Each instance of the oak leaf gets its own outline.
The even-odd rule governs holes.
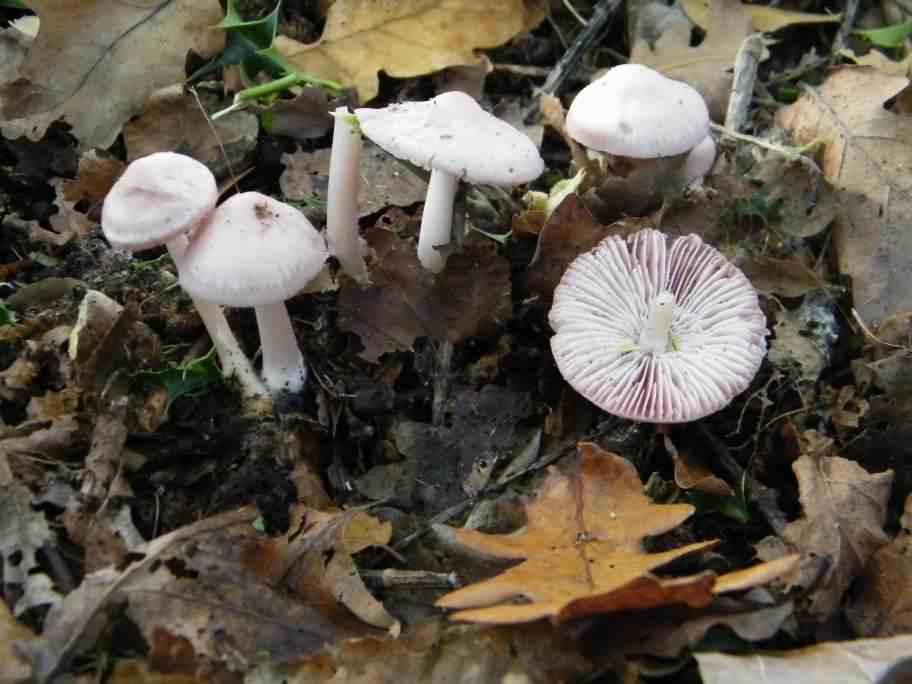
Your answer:
[[[646,553],[643,538],[667,532],[686,520],[695,510],[686,504],[654,504],[647,498],[633,464],[592,444],[580,443],[578,460],[566,473],[552,469],[534,501],[527,505],[527,525],[519,531],[502,536],[438,525],[434,528],[439,538],[448,545],[472,551],[486,557],[523,561],[493,578],[450,592],[437,602],[442,607],[464,609],[452,614],[455,619],[486,623],[518,623],[549,617],[556,623],[591,614],[650,608],[679,602],[695,608],[707,606],[718,593],[745,589],[790,570],[797,558],[781,559],[781,565],[764,565],[717,579],[711,571],[678,578],[658,578],[651,571],[687,554],[714,547],[716,540],[699,542],[658,553]],[[528,598],[528,603],[487,606],[518,597]]]
[[[759,5],[743,4],[744,9],[751,19],[752,30],[760,32],[772,32],[791,25],[807,24],[838,23],[841,19],[841,14],[815,14]],[[681,4],[688,17],[695,23],[704,29],[711,24],[710,0],[683,0]]]
[[[737,0],[710,0],[710,15],[712,19],[702,43],[695,47],[691,47],[691,28],[688,22],[673,23],[656,41],[651,42],[643,35],[638,36],[632,48],[630,62],[642,64],[659,71],[670,78],[687,82],[704,96],[713,119],[721,121],[724,117],[732,80],[731,67],[744,39],[751,31],[751,18]]]
[[[392,77],[403,78],[427,74],[451,66],[477,63],[476,49],[495,47],[536,26],[545,16],[545,3],[534,0],[504,0],[497,2],[482,0],[399,0],[395,2],[368,2],[364,0],[336,0],[328,11],[324,31],[319,41],[309,46],[280,35],[274,45],[294,68],[320,78],[332,80],[357,89],[362,102],[370,101],[378,92],[378,72],[382,70]]]
[[[804,510],[804,516],[786,526],[781,535],[787,550],[803,552],[802,566],[793,582],[802,587],[813,587],[808,595],[808,612],[817,619],[826,620],[838,612],[844,592],[865,567],[874,553],[889,541],[883,530],[893,478],[893,471],[870,474],[855,462],[828,454],[832,441],[823,439],[794,462],[792,467],[798,481],[800,501]],[[768,537],[758,547],[759,555],[764,558],[773,557],[782,542]],[[821,575],[819,560],[827,560]]]
[[[49,124],[60,118],[72,126],[73,135],[86,147],[108,147],[114,142],[123,124],[141,109],[146,99],[154,90],[183,81],[186,56],[191,49],[204,56],[212,55],[222,47],[223,35],[212,28],[222,18],[218,0],[142,0],[135,2],[120,0],[29,0],[27,4],[40,17],[40,30],[18,72],[18,78],[0,87],[0,117],[19,121],[19,127],[33,139],[40,139]]]
[[[863,319],[870,324],[894,314],[912,310],[912,233],[907,229],[912,217],[912,178],[907,171],[912,165],[912,148],[905,142],[912,138],[912,117],[892,111],[884,105],[908,90],[909,81],[903,76],[889,75],[871,67],[844,66],[833,70],[819,88],[806,87],[804,95],[796,102],[778,112],[775,122],[792,133],[796,143],[808,144],[816,140],[822,143],[820,150],[821,167],[828,180],[844,192],[842,215],[835,222],[833,236],[840,270],[852,277],[854,303]]]

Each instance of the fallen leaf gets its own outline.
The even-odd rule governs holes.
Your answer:
[[[864,568],[873,554],[888,541],[883,529],[893,477],[893,471],[871,474],[856,463],[836,456],[826,455],[826,451],[818,449],[804,454],[793,463],[792,468],[798,481],[800,501],[804,512],[803,517],[787,524],[781,536],[787,547],[803,554],[802,567],[793,583],[810,590],[807,597],[807,612],[816,619],[823,621],[835,615],[839,610],[844,593]],[[818,576],[818,562],[814,558],[827,560],[828,564],[822,576]],[[758,548],[760,558],[768,558],[765,539]]]
[[[279,99],[267,107],[251,105],[248,109],[259,114],[264,130],[273,135],[287,136],[299,141],[306,141],[324,136],[333,129],[333,119],[330,113],[339,107],[347,106],[353,109],[358,106],[357,94],[350,90],[345,90],[340,96],[332,96],[326,89],[318,87],[304,87],[301,93],[290,99]]]
[[[359,355],[370,362],[376,362],[383,353],[411,349],[415,338],[425,335],[455,343],[492,332],[510,313],[510,270],[508,262],[498,254],[494,242],[475,233],[467,235],[460,250],[450,253],[443,271],[435,276],[420,266],[413,241],[398,237],[388,229],[375,227],[363,235],[376,256],[370,268],[371,285],[364,287],[350,281],[344,285],[339,297],[339,328],[357,334],[363,347]],[[400,213],[395,215],[406,222],[415,222]]]
[[[579,255],[592,249],[605,238],[612,235],[626,236],[640,229],[644,220],[626,219],[607,226],[597,222],[577,194],[567,196],[547,221],[539,233],[536,251],[528,268],[527,281],[529,289],[540,296],[544,302],[550,302],[554,290],[570,263]]]
[[[872,49],[862,56],[857,56],[851,49],[844,49],[840,51],[840,55],[849,59],[855,64],[872,67],[883,73],[888,75],[905,77],[909,76],[912,71],[912,53],[900,61],[894,61],[890,59],[882,52],[876,49]]]
[[[837,23],[841,20],[841,14],[818,14],[794,11],[759,5],[743,4],[744,11],[751,17],[751,28],[757,32],[772,32],[791,25]],[[681,4],[689,18],[696,24],[705,29],[711,24],[710,0],[682,0]]]
[[[252,156],[257,142],[259,123],[255,114],[245,111],[235,112],[230,116],[211,121],[193,95],[184,91],[181,84],[161,89],[150,96],[141,115],[126,124],[123,131],[128,163],[155,152],[174,151],[204,162],[219,178],[237,173]],[[201,92],[198,97],[206,111],[214,111],[220,107],[221,100],[209,93]]]
[[[776,122],[791,132],[798,145],[822,140],[820,156],[822,171],[833,184],[844,191],[842,214],[835,223],[833,235],[840,271],[852,277],[854,306],[870,326],[891,314],[912,310],[912,233],[906,229],[912,217],[912,179],[906,171],[912,164],[912,149],[903,142],[912,137],[912,117],[892,113],[883,105],[908,85],[907,78],[887,75],[871,67],[843,66],[831,71],[823,85],[818,88],[806,87],[804,95],[795,103],[778,111]]]
[[[29,641],[35,638],[34,632],[16,621],[5,602],[0,602],[0,681],[7,682],[13,682],[28,681],[31,671],[28,665],[15,649],[14,642],[19,641]]]
[[[556,623],[587,615],[680,603],[695,607],[707,606],[715,594],[716,576],[708,572],[680,578],[657,578],[649,572],[685,555],[712,547],[716,541],[698,542],[659,553],[647,553],[642,545],[644,537],[669,531],[693,514],[692,506],[680,504],[653,504],[645,495],[635,468],[629,461],[586,442],[579,445],[579,459],[564,473],[552,468],[534,500],[526,506],[527,525],[514,533],[497,535],[439,525],[433,527],[440,540],[449,546],[489,558],[522,561],[493,578],[454,591],[439,599],[438,606],[461,609],[450,616],[454,619],[497,624],[526,622],[549,616]],[[528,604],[501,603],[519,596],[528,599]],[[771,574],[780,574],[796,562],[794,558]],[[754,576],[768,579],[768,570],[762,569]],[[738,582],[738,589],[749,583]]]
[[[434,623],[418,625],[402,638],[393,642],[370,638],[349,640],[327,652],[286,663],[264,662],[251,675],[250,680],[263,683],[314,684],[400,684],[404,682],[499,682],[503,684],[544,684],[578,681],[592,672],[592,664],[580,654],[572,640],[554,632],[549,626],[527,625],[493,628],[460,625],[441,628]]]
[[[807,295],[799,308],[792,310],[781,309],[777,314],[773,330],[775,337],[770,344],[769,359],[772,365],[808,389],[808,398],[813,398],[816,392],[815,385],[823,371],[829,366],[839,334],[839,326],[832,299],[825,295]]]
[[[406,78],[438,71],[449,66],[475,64],[478,60],[475,49],[497,47],[517,35],[532,30],[546,16],[541,3],[530,0],[508,0],[492,3],[481,0],[403,0],[393,3],[367,3],[360,0],[338,0],[330,6],[321,38],[314,44],[306,45],[282,36],[276,39],[275,46],[295,69],[320,78],[336,81],[356,88],[362,103],[370,101],[379,92],[378,72],[382,71],[395,78]]]
[[[40,30],[18,72],[18,78],[0,87],[0,115],[6,119],[25,119],[30,139],[39,139],[52,121],[62,117],[83,146],[107,148],[114,142],[123,124],[141,109],[147,97],[156,89],[183,81],[186,56],[191,49],[204,56],[211,56],[221,49],[223,35],[212,28],[221,18],[221,7],[216,0],[171,0],[156,4],[137,4],[114,0],[29,0],[28,5],[40,16]]]
[[[674,24],[654,42],[642,35],[637,35],[631,51],[630,62],[646,65],[671,78],[686,82],[698,90],[706,99],[712,118],[718,122],[724,119],[731,87],[731,67],[744,39],[751,31],[751,19],[745,11],[744,6],[736,0],[710,0],[709,11],[712,21],[707,29],[705,38],[697,47],[691,47],[691,28],[687,23],[679,22]]]
[[[761,183],[769,205],[776,207],[774,221],[775,227],[793,237],[806,238],[820,234],[834,221],[840,210],[840,194],[826,178],[810,171],[806,165],[788,161],[779,155],[771,153],[764,156],[753,166],[750,180]],[[746,189],[740,196],[748,195]]]
[[[694,653],[704,684],[830,684],[837,681],[843,684],[875,684],[896,663],[906,659],[912,651],[912,636],[902,636],[889,639],[870,639],[832,643],[824,643],[792,651],[772,652],[765,655],[731,655],[719,653]]]
[[[337,637],[371,633],[336,604],[340,598],[356,609],[365,606],[354,599],[352,579],[340,585],[339,577],[325,573],[331,558],[389,539],[390,527],[359,522],[360,512],[325,513],[299,508],[292,512],[293,524],[287,534],[273,539],[255,531],[257,511],[247,508],[198,521],[133,549],[132,562],[123,569],[106,568],[86,576],[81,585],[49,612],[41,638],[20,645],[33,668],[35,682],[48,682],[78,653],[93,646],[99,621],[103,627],[107,609],[126,604],[126,611],[151,646],[150,658],[163,657],[177,644],[195,656],[188,660],[193,669],[207,662],[237,671],[249,669],[263,651],[280,660],[312,654]],[[344,585],[347,595],[339,596],[335,589]]]
[[[363,217],[378,213],[391,206],[408,207],[424,201],[427,190],[427,182],[418,176],[404,164],[369,141],[365,141],[362,153],[360,172],[363,180],[361,191],[358,198],[359,216]],[[299,151],[283,155],[282,160],[285,170],[280,178],[280,186],[286,201],[303,201],[326,200],[330,159],[330,149],[322,149],[314,152]]]
[[[875,552],[854,585],[852,598],[846,609],[846,616],[857,635],[865,637],[886,637],[912,633],[912,531],[911,527],[912,495],[906,499],[903,528],[891,543]]]
[[[787,297],[799,297],[810,291],[825,287],[825,281],[813,270],[796,258],[780,259],[762,256],[750,256],[737,264],[759,292],[765,294],[776,294]]]

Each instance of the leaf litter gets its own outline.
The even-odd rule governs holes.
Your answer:
[[[151,150],[180,150],[211,165],[225,188],[258,189],[294,200],[319,224],[327,185],[329,111],[343,102],[421,99],[438,87],[467,87],[518,127],[536,131],[550,172],[530,188],[545,195],[589,163],[563,132],[562,115],[581,79],[572,74],[557,97],[528,98],[578,27],[568,8],[520,1],[494,6],[462,1],[389,5],[354,2],[276,12],[279,39],[247,52],[217,80],[182,88],[185,77],[221,44],[218,4],[169,3],[155,17],[116,2],[36,7],[42,19],[0,27],[0,102],[6,117],[0,142],[0,267],[0,484],[6,493],[0,516],[5,601],[0,678],[46,680],[114,658],[107,681],[325,681],[477,678],[486,681],[576,681],[630,657],[627,676],[648,664],[638,655],[684,658],[694,650],[705,681],[752,672],[745,656],[709,656],[728,629],[748,655],[765,646],[804,649],[754,656],[778,678],[835,677],[843,657],[868,658],[867,682],[896,663],[909,631],[904,599],[909,525],[897,506],[912,490],[907,460],[909,330],[902,243],[906,71],[901,53],[860,57],[868,66],[820,71],[819,44],[797,55],[769,40],[751,114],[757,145],[722,138],[713,173],[651,216],[632,187],[614,184],[615,195],[569,194],[549,216],[521,210],[520,195],[469,187],[465,237],[451,246],[446,271],[431,277],[414,258],[414,239],[425,191],[422,175],[378,153],[366,152],[359,220],[370,246],[371,284],[290,299],[293,325],[312,365],[313,392],[273,414],[245,415],[232,386],[206,365],[208,341],[168,259],[157,249],[130,259],[110,251],[96,230],[102,200],[127,161]],[[676,427],[669,450],[649,430],[615,420],[577,398],[554,371],[545,319],[551,292],[569,263],[607,235],[629,233],[660,220],[671,235],[697,233],[740,266],[759,289],[772,334],[770,360],[742,399],[699,425]],[[687,1],[684,8],[707,33],[695,46],[692,25],[676,10],[669,25],[636,22],[631,57],[701,87],[717,117],[724,112],[736,53],[749,30],[834,33],[841,16],[724,1]],[[294,85],[211,122],[203,113],[225,108],[232,91],[274,78],[282,49],[291,68],[338,81],[348,91]],[[821,167],[782,154],[781,133],[765,129],[774,117]],[[251,356],[258,341],[251,312],[227,312]],[[776,496],[791,522],[763,519],[763,496]],[[139,17],[126,61],[117,28]],[[894,639],[817,643],[820,634]],[[719,498],[732,492],[743,508],[727,517]],[[235,25],[226,36],[232,50],[245,29]],[[591,67],[614,62],[595,52]],[[540,138],[539,112],[552,130]],[[407,40],[417,26],[426,43]],[[253,2],[265,17],[275,6]]]

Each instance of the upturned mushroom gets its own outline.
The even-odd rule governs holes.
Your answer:
[[[626,239],[611,236],[570,264],[556,289],[549,319],[555,333],[550,344],[561,374],[575,390],[608,413],[638,421],[667,424],[693,421],[720,410],[747,387],[759,368],[766,353],[766,320],[759,306],[757,294],[744,274],[695,234],[669,241],[667,235],[648,228]]]
[[[182,286],[192,295],[228,306],[255,308],[262,351],[262,374],[267,387],[273,393],[301,391],[306,381],[307,371],[284,301],[295,295],[320,273],[328,254],[323,238],[301,212],[288,205],[256,192],[246,192],[231,197],[215,210],[203,228],[195,234],[186,252],[181,277]]]
[[[133,161],[110,190],[103,204],[101,224],[107,240],[116,248],[134,251],[165,245],[179,272],[183,269],[189,234],[199,229],[215,208],[218,197],[217,185],[214,176],[205,165],[188,156],[163,151]],[[232,332],[220,306],[205,298],[193,297],[193,303],[215,347],[225,376],[237,378],[245,396],[265,395],[265,389]]]
[[[688,153],[709,136],[709,114],[703,96],[688,84],[668,78],[644,65],[626,64],[615,67],[580,91],[571,104],[566,117],[566,132],[575,140],[589,149],[608,155],[608,165],[615,176],[626,177],[645,204],[657,203],[686,186],[688,182],[683,172]]]
[[[454,200],[459,181],[509,187],[532,181],[543,172],[544,164],[535,146],[528,137],[505,122],[483,110],[474,99],[462,92],[452,91],[426,101],[396,104],[380,109],[360,108],[355,111],[363,134],[389,153],[431,171],[431,175],[421,221],[418,245],[418,258],[425,268],[434,272],[442,271],[446,260],[438,248],[450,243]]]

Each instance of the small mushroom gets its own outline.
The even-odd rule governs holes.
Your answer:
[[[246,192],[231,197],[216,209],[204,227],[195,234],[185,255],[180,283],[193,295],[230,306],[255,308],[263,356],[262,374],[267,386],[272,393],[301,391],[306,381],[307,372],[284,301],[295,295],[320,273],[328,254],[323,238],[301,212],[288,205],[256,192]]]
[[[696,235],[677,238],[669,244],[667,235],[649,228],[624,239],[614,236],[604,239],[595,249],[578,257],[566,271],[556,289],[549,319],[555,334],[550,342],[560,373],[575,390],[607,412],[633,420],[663,424],[689,422],[718,411],[748,386],[766,354],[766,320],[759,306],[757,293],[744,274]]]
[[[180,274],[188,242],[187,236],[197,230],[214,210],[218,197],[216,180],[207,167],[191,157],[170,152],[152,154],[133,161],[109,191],[103,204],[101,225],[107,239],[113,247],[134,251],[165,245]],[[205,298],[193,297],[193,302],[215,347],[226,378],[235,375],[245,396],[265,395],[265,390],[230,328],[220,306]]]
[[[358,200],[360,185],[360,159],[362,146],[361,135],[356,117],[348,111],[348,107],[341,107],[332,112],[335,118],[327,194],[327,208],[326,236],[330,253],[338,259],[343,272],[358,282],[367,282],[368,276],[364,256],[364,244],[359,235]]]
[[[424,267],[434,272],[442,271],[446,260],[438,248],[450,243],[454,200],[459,180],[508,187],[529,182],[543,173],[544,165],[536,147],[528,137],[505,122],[483,110],[474,99],[462,92],[454,91],[445,93],[426,101],[395,104],[382,109],[359,108],[355,111],[364,135],[391,154],[431,171],[431,175],[421,222],[418,245],[418,258]]]
[[[640,192],[646,192],[650,201],[657,202],[667,194],[680,191],[687,184],[682,173],[687,154],[709,135],[709,113],[701,94],[686,83],[670,79],[644,65],[626,64],[615,67],[580,91],[569,108],[566,119],[566,131],[575,140],[588,148],[611,156],[610,165],[627,177]]]

